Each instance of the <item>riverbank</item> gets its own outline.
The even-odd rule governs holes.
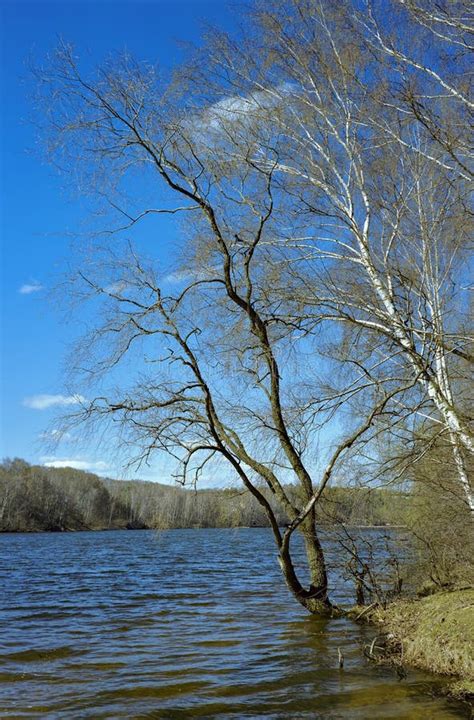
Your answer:
[[[363,618],[380,626],[381,632],[375,639],[368,652],[371,657],[382,662],[390,662],[402,668],[405,665],[452,677],[452,681],[447,688],[453,697],[474,700],[474,588],[457,590],[442,592],[420,599],[414,600],[395,601],[384,609],[379,607],[356,613],[354,617]]]

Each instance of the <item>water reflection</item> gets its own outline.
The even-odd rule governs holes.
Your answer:
[[[401,682],[391,670],[367,665],[360,650],[371,631],[342,619],[323,620],[306,615],[289,597],[281,579],[268,532],[262,529],[169,531],[157,534],[150,531],[0,536],[0,578],[2,598],[0,661],[0,711],[7,718],[173,718],[378,718],[437,719],[467,717],[466,710],[430,694],[442,682],[413,671]],[[337,580],[337,601],[347,600],[348,586]],[[344,656],[344,670],[338,668],[338,649]]]

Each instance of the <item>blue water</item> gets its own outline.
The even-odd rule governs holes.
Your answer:
[[[467,708],[449,702],[437,694],[443,681],[414,671],[401,681],[392,669],[377,667],[365,661],[361,648],[374,634],[373,628],[357,625],[346,619],[322,620],[309,615],[291,598],[281,578],[270,532],[264,529],[87,532],[64,534],[0,534],[0,706],[1,718],[156,718],[171,720],[184,718],[365,719],[434,719],[468,717]],[[352,601],[350,586],[335,572],[332,579],[336,601]],[[326,545],[333,562],[339,553],[328,538]],[[338,668],[338,649],[344,656],[344,670]]]

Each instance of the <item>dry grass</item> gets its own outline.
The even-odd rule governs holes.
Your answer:
[[[474,589],[466,589],[438,593],[416,601],[396,601],[385,609],[378,609],[371,615],[371,619],[382,624],[384,632],[396,640],[401,648],[401,662],[434,672],[457,677],[458,681],[453,686],[458,695],[474,694]]]

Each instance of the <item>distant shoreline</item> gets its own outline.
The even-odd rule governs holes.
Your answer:
[[[266,525],[256,525],[254,526],[213,526],[169,527],[165,528],[153,527],[111,527],[83,528],[77,529],[73,528],[55,529],[30,529],[0,530],[0,535],[16,535],[23,534],[27,535],[44,534],[49,534],[53,535],[101,532],[134,531],[147,531],[164,532],[174,530],[214,530],[271,529]],[[376,529],[399,530],[406,529],[406,525],[364,525],[358,524],[354,525],[345,523],[323,524],[319,529],[331,529],[339,527],[343,527],[355,529]]]
[[[231,490],[225,488],[196,490],[150,482],[112,480],[71,468],[54,468],[31,465],[20,459],[3,462],[0,468],[0,532],[81,532],[132,529],[254,528],[269,527],[268,517],[264,508],[250,492]],[[409,505],[406,495],[398,490],[354,488],[341,485],[327,488],[318,502],[316,517],[317,526],[363,527],[372,528],[403,526]],[[277,522],[284,529],[288,520],[283,508],[278,504],[269,489],[261,489]],[[297,508],[301,501],[294,486],[288,484],[285,492]]]

